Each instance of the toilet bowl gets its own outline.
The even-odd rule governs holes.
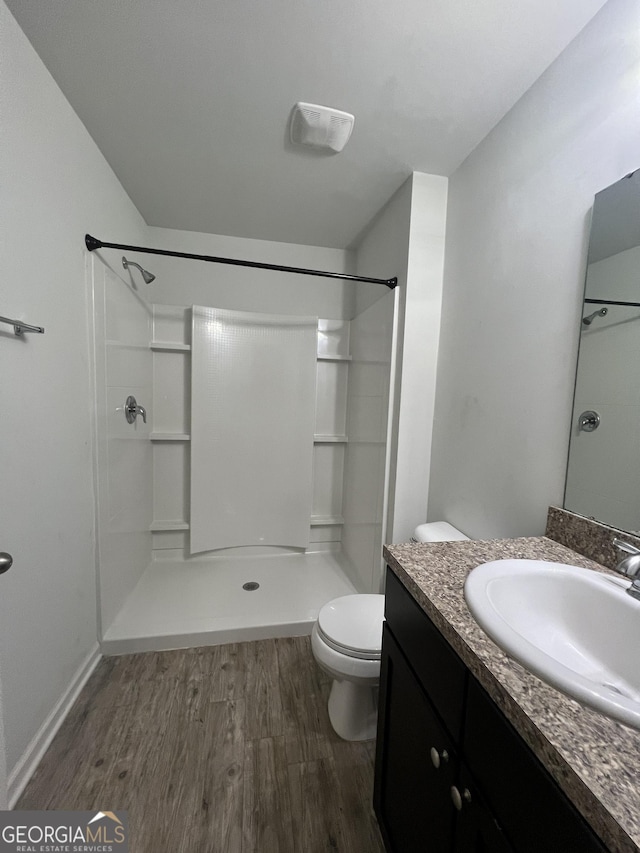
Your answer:
[[[311,642],[313,654],[319,666],[333,678],[328,707],[330,722],[336,733],[345,740],[357,741],[375,738],[377,721],[377,703],[384,610],[384,596],[373,594],[355,594],[334,599],[323,606],[312,629]]]
[[[333,678],[328,707],[330,722],[336,733],[345,740],[356,741],[376,738],[377,705],[384,612],[384,595],[368,594],[353,594],[334,599],[323,606],[313,627],[311,637],[312,650],[318,665]],[[467,536],[447,522],[430,522],[418,526],[414,531],[413,542],[435,542],[468,540]]]

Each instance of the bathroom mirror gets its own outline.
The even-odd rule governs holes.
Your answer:
[[[578,361],[565,495],[565,508],[627,531],[640,532],[640,169],[597,194],[594,203],[589,248]]]

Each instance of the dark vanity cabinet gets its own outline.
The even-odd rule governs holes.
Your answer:
[[[388,853],[521,853],[545,853],[550,850],[565,853],[607,853],[604,846],[445,639],[392,572],[387,571],[385,624],[383,638],[374,805]]]

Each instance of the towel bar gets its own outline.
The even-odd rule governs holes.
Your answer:
[[[31,325],[22,321],[10,319],[5,317],[0,316],[0,322],[13,325],[15,335],[20,336],[25,332],[44,333],[44,327]]]

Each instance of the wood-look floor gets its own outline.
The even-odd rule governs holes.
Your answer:
[[[18,809],[128,810],[132,853],[369,853],[384,853],[372,806],[374,742],[352,743],[341,741],[331,728],[326,710],[330,681],[315,665],[308,637],[302,637],[107,658],[102,660],[78,699],[17,804]]]

